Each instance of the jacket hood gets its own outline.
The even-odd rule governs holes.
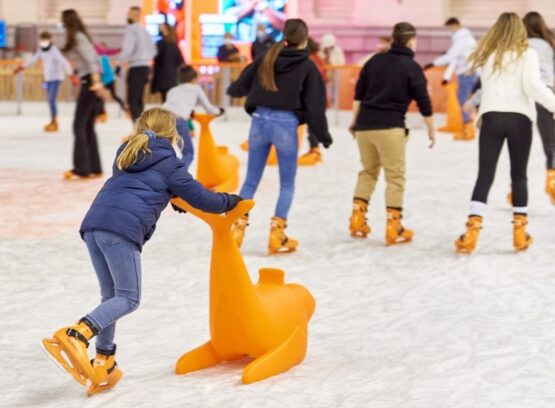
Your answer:
[[[290,71],[296,68],[300,64],[304,62],[309,59],[309,55],[308,50],[304,49],[300,49],[284,48],[280,53],[276,61],[275,65],[275,69],[276,73],[285,73]]]
[[[153,166],[163,160],[176,155],[174,148],[166,138],[157,138],[153,140],[149,140],[149,145],[150,153],[143,154],[139,154],[137,161],[130,167],[124,170],[127,172],[134,173],[143,171]],[[118,149],[118,156],[125,146],[125,144]]]

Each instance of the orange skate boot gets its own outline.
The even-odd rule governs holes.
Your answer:
[[[123,375],[123,372],[119,369],[115,360],[115,350],[109,354],[105,354],[98,352],[95,358],[91,361],[94,372],[95,371],[97,378],[97,382],[90,385],[87,392],[88,396],[91,396],[98,393],[110,390],[112,388],[118,383]]]
[[[371,231],[371,228],[368,226],[366,217],[367,207],[367,203],[359,199],[354,199],[353,201],[352,214],[350,219],[350,223],[349,227],[350,231],[352,237],[357,238],[366,238]]]
[[[58,130],[58,124],[56,118],[52,118],[51,122],[45,126],[43,127],[44,132],[57,132]]]
[[[555,169],[550,169],[547,171],[546,184],[546,192],[549,196],[553,205],[555,205]]]
[[[532,237],[526,232],[527,220],[527,216],[523,215],[515,214],[513,218],[513,243],[514,247],[517,252],[526,250],[533,242]]]
[[[52,357],[54,361],[72,376],[76,381],[82,385],[86,385],[89,381],[93,383],[97,382],[97,377],[88,357],[87,350],[89,343],[88,341],[97,334],[96,329],[88,322],[84,318],[78,323],[69,327],[64,327],[55,332],[52,339],[43,339],[42,344],[46,352]]]
[[[308,152],[303,155],[299,157],[298,161],[300,165],[314,165],[322,162],[322,155],[319,147],[313,147],[315,148],[311,148]]]
[[[393,245],[401,243],[407,243],[411,241],[415,233],[412,230],[404,228],[401,222],[402,216],[401,211],[395,209],[387,208],[387,214],[386,235],[385,237],[386,245]]]
[[[482,228],[483,218],[480,216],[473,215],[468,218],[466,225],[467,228],[466,233],[461,235],[455,242],[456,252],[458,253],[471,254],[474,250],[476,246],[481,228]]]
[[[237,221],[233,224],[232,231],[233,237],[238,247],[241,248],[244,238],[246,229],[249,224],[248,223],[249,218],[248,214],[246,214],[237,219]]]
[[[287,253],[296,251],[298,245],[298,241],[287,236],[284,231],[286,227],[286,220],[279,217],[272,217],[271,221],[271,225],[270,234],[268,245],[268,251],[270,255],[273,254]]]

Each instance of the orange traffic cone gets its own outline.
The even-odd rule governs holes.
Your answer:
[[[445,85],[445,89],[447,94],[446,119],[446,126],[439,128],[439,131],[446,132],[453,132],[456,140],[460,140],[464,139],[464,126],[461,109],[457,96],[458,86],[456,82],[451,82]]]
[[[216,146],[209,124],[213,120],[215,116],[206,114],[195,114],[194,118],[200,125],[200,133],[198,155],[197,180],[207,188],[217,192],[232,192],[238,189],[239,182],[239,162],[236,156],[229,154],[227,146]]]
[[[231,228],[234,222],[252,209],[255,203],[251,200],[242,201],[224,216],[205,213],[193,208],[183,200],[175,197],[173,204],[202,219],[211,227],[213,235],[212,256],[210,270],[210,340],[202,345],[182,355],[176,363],[176,374],[184,374],[210,367],[225,361],[237,360],[247,355],[255,358],[243,369],[242,382],[246,384],[262,380],[286,371],[303,361],[307,350],[308,323],[315,309],[315,300],[307,289],[297,284],[285,284],[283,270],[268,268],[261,269],[258,283],[254,286],[232,234]]]

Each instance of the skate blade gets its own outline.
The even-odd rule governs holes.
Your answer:
[[[412,242],[412,238],[405,238],[407,239],[403,239],[394,241],[386,241],[386,245],[388,246],[392,246],[409,243]]]
[[[123,373],[119,370],[114,372],[110,379],[110,380],[97,384],[93,384],[89,387],[86,394],[90,397],[96,394],[108,391],[114,387],[115,387],[122,377]]]
[[[89,386],[90,381],[83,371],[79,370],[71,358],[65,352],[58,341],[54,339],[43,339],[41,342],[41,347],[58,369],[65,374],[69,374],[74,381],[81,386]]]
[[[282,255],[291,253],[296,252],[297,248],[291,248],[283,247],[279,249],[269,249],[268,252],[269,255]]]

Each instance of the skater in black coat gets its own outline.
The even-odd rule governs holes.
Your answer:
[[[177,84],[177,70],[185,62],[180,49],[177,45],[177,37],[174,29],[166,23],[160,24],[160,31],[162,38],[157,44],[157,54],[154,60],[154,70],[151,88],[152,93],[160,92],[162,97],[162,102],[165,102],[168,91]]]

